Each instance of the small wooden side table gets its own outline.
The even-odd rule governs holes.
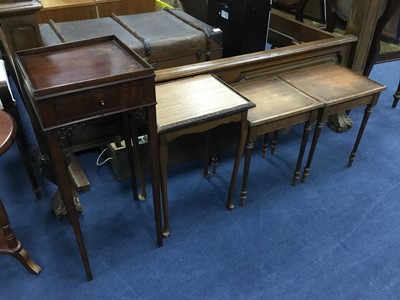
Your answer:
[[[236,90],[256,104],[256,106],[248,111],[248,132],[242,188],[240,205],[244,205],[247,198],[247,187],[251,157],[254,142],[258,136],[301,123],[305,123],[304,130],[297,161],[293,177],[293,185],[296,185],[299,178],[302,161],[311,128],[311,123],[315,122],[319,111],[324,105],[323,103],[310,97],[279,78],[275,76],[255,79],[232,85]]]
[[[373,107],[376,105],[381,92],[386,89],[386,87],[335,63],[326,63],[279,75],[279,77],[310,96],[326,104],[319,114],[307,162],[302,177],[302,182],[305,182],[309,174],[312,161],[323,124],[327,120],[329,115],[341,112],[361,106],[366,105],[365,111],[357,137],[349,158],[347,166],[350,167],[355,158],[359,144]]]
[[[132,115],[142,116],[148,125],[152,162],[152,184],[157,243],[162,246],[160,190],[159,185],[159,162],[155,104],[156,106],[154,75],[153,69],[136,54],[113,35],[99,38],[16,52],[16,64],[24,86],[24,100],[40,146],[46,148],[41,152],[49,155],[55,178],[73,228],[88,280],[93,278],[83,237],[74,204],[71,180],[68,175],[67,168],[70,155],[70,140],[74,133],[74,129],[80,124],[94,120],[103,120],[111,126],[115,126],[115,119],[108,116],[121,116],[124,121],[123,131],[125,142],[127,146],[134,196],[137,196],[134,168],[133,144],[137,143],[137,136],[132,136],[131,126],[136,127]]]
[[[239,94],[223,82],[213,75],[207,74],[178,80],[156,85],[157,105],[157,118],[160,154],[162,200],[164,217],[164,236],[168,236],[170,232],[168,217],[167,176],[168,152],[168,143],[177,138],[184,135],[209,131],[223,124],[231,122],[239,122],[241,127],[231,179],[227,201],[227,209],[233,209],[234,207],[232,196],[240,162],[244,147],[247,131],[247,110],[255,105]]]

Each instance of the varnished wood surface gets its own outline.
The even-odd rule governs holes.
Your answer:
[[[287,63],[295,66],[296,64],[312,57],[320,57],[324,55],[337,55],[337,53],[341,53],[343,59],[347,59],[343,63],[347,63],[350,51],[357,41],[357,37],[350,35],[334,37],[286,47],[247,54],[205,62],[165,69],[155,71],[156,75],[156,82],[162,82],[179,78],[207,73],[212,73],[222,78],[225,82],[230,83],[236,82],[240,77],[243,72],[266,68],[270,68],[278,71],[281,66]]]
[[[0,156],[6,152],[13,143],[15,139],[16,135],[16,124],[13,118],[9,117],[11,116],[0,109]]]
[[[119,42],[112,37],[101,38],[68,44],[68,43],[49,47],[24,51],[19,53],[17,60],[24,71],[25,79],[29,79],[28,85],[35,96],[41,96],[53,93],[70,92],[75,89],[89,85],[105,83],[111,81],[127,79],[135,72],[135,77],[152,73],[150,66],[143,63],[143,61],[131,51],[127,48],[123,48]],[[132,59],[133,56],[138,59]],[[114,59],[118,56],[118,60]]]
[[[248,111],[248,120],[249,126],[256,126],[265,123],[284,118],[288,118],[313,109],[317,109],[323,106],[323,103],[314,99],[303,93],[278,77],[274,76],[275,77],[269,77],[256,79],[245,82],[232,85],[238,92],[257,105]]]
[[[161,133],[170,130],[179,128],[189,124],[192,125],[200,122],[204,122],[210,119],[223,116],[230,113],[235,113],[253,106],[253,104],[243,97],[235,92],[222,82],[211,75],[202,75],[156,85],[157,111],[157,116],[158,132]]]
[[[95,0],[98,12],[98,18],[104,17],[108,17],[113,13],[117,15],[123,15],[136,14],[155,11],[156,9],[155,1],[145,0]]]
[[[344,67],[334,63],[328,63],[307,68],[279,75],[283,79],[309,95],[324,102],[327,106],[349,101],[353,99],[358,99],[370,95],[378,93],[385,89],[385,86],[377,83]]]
[[[95,0],[41,0],[41,3],[43,7],[42,9],[44,10],[52,8],[69,7],[73,6],[74,7],[84,6],[89,5],[95,5]]]

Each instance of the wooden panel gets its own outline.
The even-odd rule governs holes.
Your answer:
[[[141,13],[150,12],[157,10],[156,9],[155,1],[143,0],[95,0],[97,6],[98,12],[98,17],[108,17],[112,13],[119,15],[125,15]]]
[[[36,18],[38,23],[46,23],[50,19],[51,19],[57,22],[61,22],[77,20],[97,18],[97,14],[95,2],[94,0],[43,0],[41,1],[43,8],[36,13]]]

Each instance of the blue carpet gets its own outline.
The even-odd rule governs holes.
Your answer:
[[[400,293],[400,186],[399,139],[400,108],[391,109],[392,95],[398,84],[400,61],[375,66],[370,77],[388,87],[381,95],[378,105],[374,108],[352,168],[345,167],[363,114],[363,108],[351,110],[354,129],[337,135],[325,126],[322,132],[308,182],[294,187],[290,186],[303,126],[296,126],[280,138],[276,155],[261,159],[260,144],[254,149],[250,173],[247,205],[231,211],[225,210],[225,204],[234,152],[222,153],[216,174],[207,179],[201,176],[201,161],[192,161],[169,167],[170,220],[172,233],[161,248],[156,247],[152,201],[136,202],[131,199],[130,183],[126,180],[117,181],[109,165],[96,166],[97,151],[82,153],[78,158],[91,183],[91,190],[80,195],[84,211],[80,218],[94,277],[93,281],[87,282],[71,226],[67,220],[57,221],[52,214],[50,199],[57,188],[40,177],[43,195],[39,201],[34,198],[17,149],[15,145],[0,159],[1,179],[1,197],[8,211],[12,228],[32,257],[43,269],[38,276],[29,275],[20,264],[9,256],[0,256],[0,294],[2,299],[400,299]],[[238,203],[242,176],[240,171],[234,200]]]

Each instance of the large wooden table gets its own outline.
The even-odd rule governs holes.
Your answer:
[[[131,140],[136,142],[138,137],[132,136],[131,126],[136,126],[131,117],[137,112],[146,115],[152,160],[152,170],[153,176],[152,185],[157,241],[158,245],[162,246],[160,193],[159,186],[159,165],[156,120],[155,107],[156,102],[155,95],[154,74],[152,68],[126,46],[113,36],[95,39],[17,52],[16,61],[18,69],[24,81],[25,101],[37,136],[42,138],[41,144],[49,155],[55,178],[70,219],[85,269],[88,280],[93,278],[83,237],[73,198],[72,184],[68,174],[67,165],[69,161],[70,149],[69,139],[78,125],[91,120],[108,120],[108,116],[119,115],[124,119],[123,131],[128,151],[129,164],[133,166],[134,160]],[[134,196],[136,187],[134,169],[131,167]]]

